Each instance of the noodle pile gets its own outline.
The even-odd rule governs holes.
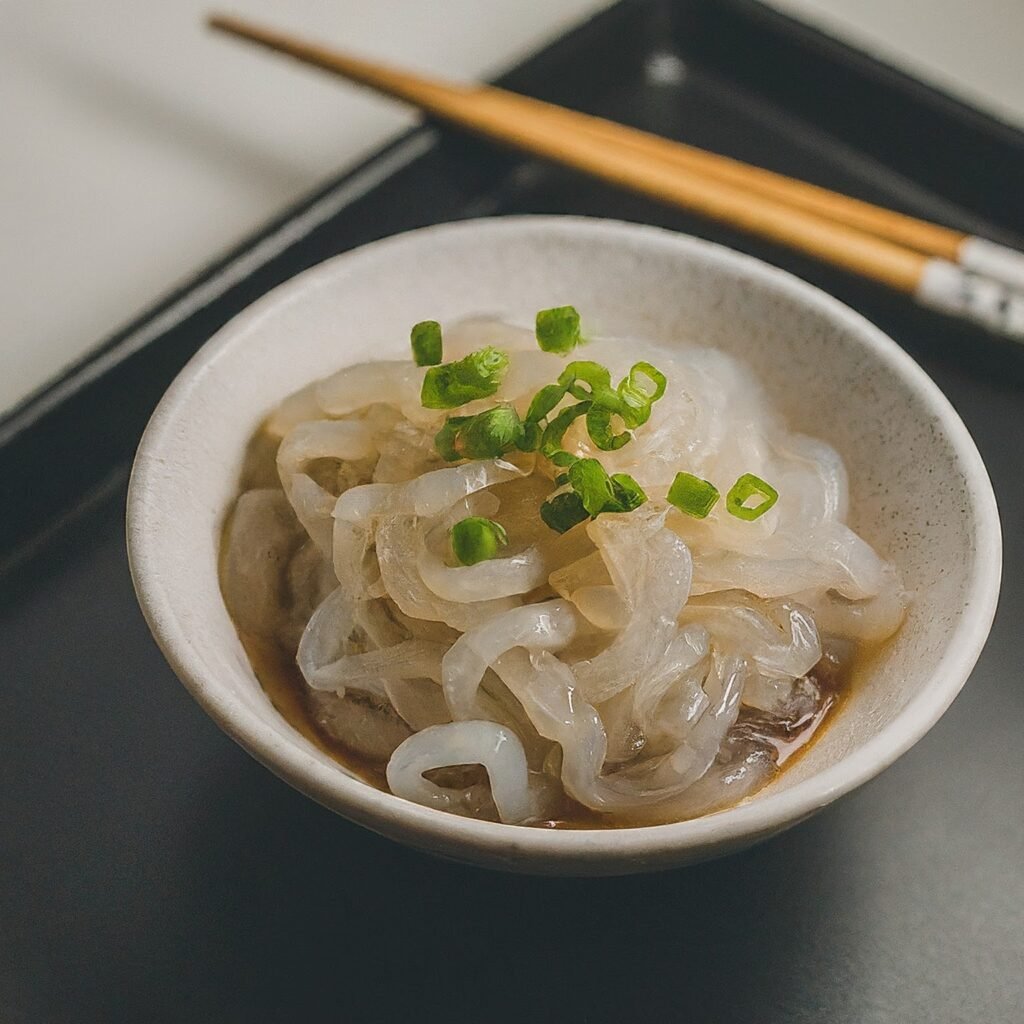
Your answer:
[[[847,481],[841,457],[822,441],[788,432],[746,367],[717,350],[595,340],[585,354],[622,376],[638,358],[656,363],[668,378],[668,389],[630,443],[616,451],[596,451],[581,419],[565,433],[564,448],[579,457],[598,457],[610,473],[630,473],[650,499],[631,513],[604,513],[559,535],[542,522],[537,509],[556,489],[557,468],[537,453],[514,452],[500,458],[446,464],[433,443],[446,415],[419,403],[424,371],[409,360],[351,366],[292,395],[269,417],[253,449],[226,537],[221,585],[238,628],[281,645],[296,657],[317,726],[358,755],[384,764],[392,793],[427,806],[505,823],[540,823],[561,816],[571,800],[613,823],[646,824],[690,818],[734,803],[758,789],[777,771],[775,747],[755,728],[736,723],[743,708],[768,725],[808,720],[825,700],[814,671],[824,657],[842,664],[860,643],[881,641],[898,629],[906,600],[896,571],[846,525]],[[566,361],[538,348],[532,332],[495,321],[467,321],[445,332],[445,359],[493,344],[509,354],[510,366],[494,400],[474,402],[459,411],[474,414],[501,400],[524,414],[537,390],[558,377]],[[748,471],[773,482],[780,499],[753,523],[729,515],[721,503],[704,520],[686,515],[665,500],[680,469],[710,481],[730,482]],[[489,517],[504,526],[509,543],[494,557],[466,566],[453,562],[448,530],[467,516]]]

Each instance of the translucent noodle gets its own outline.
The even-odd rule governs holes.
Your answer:
[[[430,808],[516,825],[583,816],[595,823],[638,825],[685,819],[736,804],[776,777],[781,747],[770,739],[821,721],[831,705],[827,683],[864,643],[879,643],[899,630],[909,597],[896,570],[847,523],[850,487],[842,457],[824,441],[789,431],[749,369],[721,352],[683,344],[666,350],[643,342],[596,340],[578,357],[604,363],[616,381],[639,359],[655,364],[668,377],[667,391],[629,443],[612,452],[597,450],[581,417],[567,430],[562,444],[571,454],[598,458],[609,473],[631,474],[648,498],[635,512],[601,514],[559,536],[540,521],[539,504],[556,490],[558,469],[538,454],[446,463],[433,444],[447,414],[419,404],[423,371],[410,361],[380,361],[345,368],[285,399],[265,423],[266,464],[248,478],[280,482],[241,493],[225,533],[221,576],[225,600],[242,633],[272,641],[295,658],[310,716],[324,735],[375,763],[393,794]],[[469,416],[504,401],[524,415],[536,391],[557,379],[566,361],[537,349],[532,330],[478,317],[445,329],[445,357],[453,360],[489,344],[508,352],[509,368],[496,395],[453,411]],[[744,472],[772,481],[781,496],[770,512],[751,522],[729,515],[721,501],[701,520],[670,506],[666,494],[679,469],[727,487]],[[453,560],[448,531],[465,516],[486,516],[503,525],[509,542],[488,559],[464,566]]]

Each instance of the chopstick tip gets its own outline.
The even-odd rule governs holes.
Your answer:
[[[237,27],[238,19],[231,15],[219,12],[211,12],[206,15],[205,22],[207,27],[214,30],[227,31],[232,31]]]

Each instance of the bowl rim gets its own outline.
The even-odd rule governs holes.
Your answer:
[[[401,834],[419,844],[495,859],[555,862],[620,862],[638,858],[665,863],[701,848],[748,842],[797,822],[876,776],[924,736],[951,704],[966,681],[985,644],[997,607],[1002,564],[999,514],[987,471],[969,432],[945,395],[911,356],[863,316],[816,287],[779,268],[716,243],[649,225],[586,217],[529,215],[478,219],[434,225],[390,236],[328,259],[273,288],[219,329],[192,357],[163,396],[146,427],[135,458],[128,489],[126,528],[131,574],[141,608],[158,645],[180,680],[217,724],[253,756],[311,798],[365,826],[392,835]],[[484,237],[525,232],[567,232],[582,240],[621,241],[674,251],[744,278],[826,316],[898,377],[925,403],[946,436],[968,486],[975,523],[976,554],[963,608],[948,641],[947,654],[930,680],[875,736],[834,764],[788,788],[688,821],[631,828],[555,830],[513,826],[461,817],[398,798],[317,760],[304,746],[273,731],[245,702],[219,686],[182,628],[164,579],[163,551],[146,524],[166,482],[164,448],[175,441],[175,420],[203,383],[222,351],[236,343],[271,307],[346,264],[377,258],[389,248],[429,242],[439,236],[479,233]]]

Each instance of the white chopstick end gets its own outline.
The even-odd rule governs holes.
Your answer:
[[[1024,253],[981,237],[969,236],[960,245],[957,253],[958,263],[966,269],[1004,283],[1018,290],[1024,290]]]
[[[920,304],[946,313],[975,321],[993,331],[1024,342],[1024,294],[1014,291],[1001,282],[969,271],[963,267],[943,260],[933,259],[928,262],[919,282],[915,297]]]

